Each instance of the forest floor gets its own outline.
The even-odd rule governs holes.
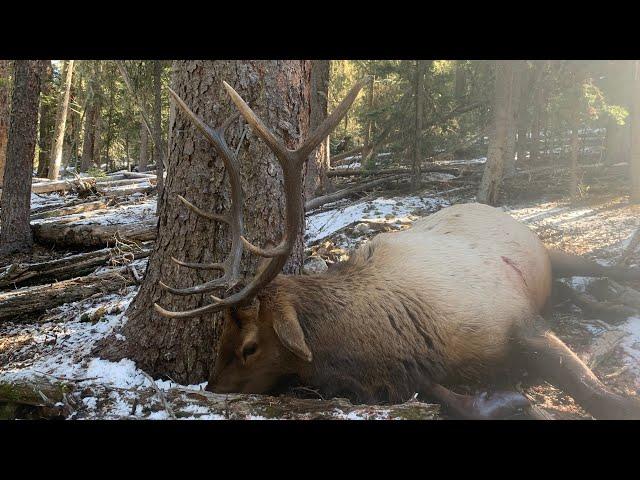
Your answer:
[[[275,399],[268,397],[214,395],[204,391],[205,384],[186,386],[167,380],[153,380],[127,359],[116,363],[92,357],[90,353],[94,344],[124,322],[124,313],[138,290],[139,277],[145,273],[146,257],[131,261],[125,254],[114,256],[93,274],[134,267],[137,281],[125,282],[114,290],[98,291],[85,299],[61,304],[38,314],[0,320],[0,400],[6,388],[17,385],[28,389],[36,397],[28,403],[0,401],[0,418],[44,416],[74,419],[155,419],[178,418],[205,419],[243,418],[335,418],[339,419],[446,418],[437,407],[414,400],[402,405],[385,407],[355,406],[340,400],[320,405],[311,400]],[[640,225],[640,206],[631,204],[624,193],[624,186],[619,185],[611,189],[594,189],[573,203],[558,194],[507,196],[505,211],[531,227],[547,245],[594,259],[604,264],[616,264],[626,252],[634,233]],[[348,259],[349,251],[381,232],[410,228],[414,221],[453,204],[473,201],[474,191],[450,184],[451,176],[430,174],[428,189],[412,194],[402,193],[398,190],[363,193],[360,198],[341,201],[326,205],[307,215],[306,245],[308,255],[321,258],[328,264]],[[628,395],[637,395],[640,390],[640,314],[621,318],[584,310],[563,298],[554,305],[551,327],[592,369],[612,390]],[[154,221],[156,196],[137,193],[100,210],[37,220],[32,223],[64,222],[65,227],[76,225],[128,225]],[[516,386],[554,418],[591,418],[567,396],[547,383],[531,379]],[[35,263],[82,253],[85,249],[37,247],[31,255],[12,259],[12,263]],[[76,195],[45,194],[34,196],[32,209],[39,212],[64,207],[77,201]],[[602,279],[575,278],[565,282],[577,291],[596,296]],[[636,253],[628,259],[628,264],[640,264],[640,257]],[[0,267],[0,282],[12,266]],[[17,292],[17,286],[0,291],[0,295]],[[25,284],[22,289],[34,288],[37,283]]]

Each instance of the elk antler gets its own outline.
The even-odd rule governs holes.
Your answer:
[[[190,268],[220,270],[224,272],[223,276],[194,287],[182,289],[171,288],[160,281],[161,286],[169,292],[179,295],[207,293],[226,285],[228,291],[240,281],[240,263],[243,247],[252,253],[269,259],[268,264],[239,291],[223,299],[212,296],[214,303],[188,311],[170,312],[155,304],[155,308],[161,315],[172,318],[186,318],[244,303],[252,298],[282,270],[294,246],[303,216],[302,187],[302,169],[311,152],[320,144],[342,119],[364,85],[371,80],[366,77],[355,84],[340,104],[303,143],[297,150],[290,150],[281,144],[232,87],[223,81],[224,87],[244,118],[274,153],[283,171],[285,200],[285,226],[283,238],[276,247],[265,249],[253,245],[244,237],[242,208],[243,198],[237,157],[224,140],[224,132],[237,115],[228,120],[219,129],[212,129],[185,104],[173,90],[169,90],[177,104],[211,143],[222,159],[230,178],[232,202],[229,216],[216,215],[201,210],[182,197],[177,197],[192,211],[205,218],[228,223],[231,228],[232,242],[231,251],[224,262],[207,264],[183,262],[171,257],[176,264]]]

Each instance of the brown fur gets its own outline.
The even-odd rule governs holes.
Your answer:
[[[416,223],[411,230],[380,235],[354,252],[350,260],[332,268],[325,274],[309,276],[279,276],[262,291],[254,307],[227,313],[219,353],[209,387],[213,391],[269,392],[283,381],[294,379],[319,390],[326,396],[345,396],[359,402],[403,402],[415,393],[428,390],[429,385],[484,378],[506,363],[519,343],[515,340],[539,314],[548,301],[551,287],[551,262],[545,247],[531,230],[500,210],[480,204],[454,205]],[[242,354],[248,342],[258,347],[246,357]]]

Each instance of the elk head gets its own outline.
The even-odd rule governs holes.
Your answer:
[[[182,197],[177,196],[188,208],[204,218],[227,223],[231,231],[231,251],[222,263],[187,263],[172,257],[173,261],[182,267],[222,271],[222,276],[200,285],[182,289],[171,288],[160,281],[162,288],[176,295],[184,295],[210,293],[222,288],[228,296],[221,298],[211,295],[212,303],[190,311],[170,312],[155,304],[156,311],[168,318],[189,318],[213,312],[224,311],[224,323],[214,370],[208,388],[215,391],[228,392],[262,393],[268,391],[284,376],[295,373],[312,361],[312,353],[307,345],[295,311],[290,304],[277,301],[274,296],[263,290],[280,273],[294,246],[303,216],[302,189],[302,169],[312,151],[320,144],[342,119],[362,88],[371,78],[366,77],[356,83],[342,102],[303,143],[297,150],[290,150],[280,143],[232,87],[223,81],[225,89],[246,121],[272,150],[283,172],[285,200],[285,225],[283,238],[277,246],[263,248],[255,246],[244,237],[242,208],[243,198],[237,152],[233,152],[224,139],[225,130],[238,116],[233,116],[217,129],[210,128],[169,88],[170,93],[177,104],[209,141],[223,161],[230,180],[232,201],[229,215],[222,216],[203,211]],[[244,249],[264,258],[255,276],[237,290],[243,281],[240,274],[240,260]]]

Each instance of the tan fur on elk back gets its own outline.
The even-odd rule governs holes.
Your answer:
[[[436,382],[453,376],[471,378],[484,374],[486,370],[504,360],[509,351],[509,336],[515,326],[527,320],[544,306],[550,292],[551,266],[544,246],[533,232],[501,210],[478,204],[465,204],[450,207],[415,223],[412,229],[401,232],[381,234],[355,252],[349,262],[324,275],[305,277],[278,277],[272,286],[280,292],[280,302],[293,304],[314,356],[314,375],[333,379],[342,377],[344,390],[362,388],[372,395],[376,385],[411,385],[411,381],[397,382],[397,375],[420,376],[419,371],[429,371]],[[390,392],[391,397],[401,398],[412,392]],[[387,371],[388,365],[399,365],[398,371]],[[340,345],[349,345],[349,351],[340,352]],[[358,372],[349,372],[352,365],[358,365]]]

